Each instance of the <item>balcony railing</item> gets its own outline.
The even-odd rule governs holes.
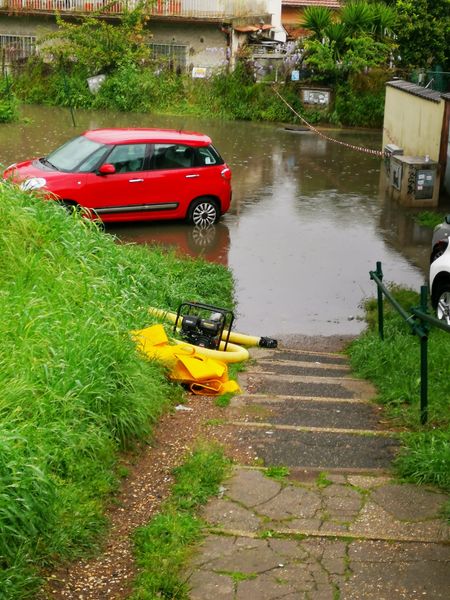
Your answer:
[[[267,0],[161,0],[157,0],[151,9],[152,16],[187,18],[198,19],[202,18],[219,19],[256,16],[269,12]],[[103,14],[121,14],[125,8],[132,9],[138,4],[138,0],[118,0],[114,2],[102,0],[0,0],[0,8],[16,14],[25,13],[83,13],[99,12]]]

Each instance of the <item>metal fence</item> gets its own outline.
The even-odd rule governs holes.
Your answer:
[[[377,284],[378,328],[380,339],[384,341],[384,305],[383,298],[385,297],[399,314],[410,328],[412,333],[420,338],[420,352],[421,356],[420,365],[420,380],[421,384],[420,395],[420,420],[421,424],[426,424],[428,419],[428,335],[431,327],[435,327],[450,333],[450,326],[432,316],[428,312],[428,286],[422,286],[420,293],[420,307],[411,308],[411,314],[408,313],[397,301],[382,282],[383,278],[382,266],[381,262],[376,262],[376,271],[370,271],[370,278]]]
[[[212,18],[217,19],[235,17],[254,16],[271,13],[269,0],[157,0],[151,8],[151,13],[155,16],[203,18]],[[138,0],[49,0],[0,0],[0,7],[11,12],[65,12],[76,13],[103,12],[109,14],[120,14],[126,9],[134,9],[138,4]]]
[[[36,37],[27,35],[18,35],[0,34],[0,54],[2,69],[3,69],[5,65],[10,65],[16,62],[27,58],[35,53],[36,49]]]

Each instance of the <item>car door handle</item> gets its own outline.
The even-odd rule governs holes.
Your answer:
[[[188,174],[190,175],[186,175],[185,178],[198,178],[199,176],[199,174]]]
[[[145,180],[142,178],[138,178],[136,179],[130,179],[129,182],[131,183],[142,182]]]

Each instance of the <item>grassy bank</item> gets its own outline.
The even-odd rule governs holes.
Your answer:
[[[404,447],[395,465],[400,476],[414,482],[435,484],[450,492],[450,379],[448,373],[448,367],[450,360],[450,338],[448,333],[435,329],[431,330],[429,338],[429,424],[422,428],[419,424],[420,377],[420,351],[418,338],[410,333],[410,329],[396,312],[385,303],[385,341],[380,341],[376,327],[376,300],[370,300],[366,306],[369,329],[348,348],[352,365],[360,376],[372,380],[378,389],[378,399],[386,406],[388,413],[398,425],[408,428],[409,432],[402,435]],[[419,295],[409,290],[395,289],[395,297],[406,310],[419,304]]]
[[[115,244],[113,239],[85,220],[70,216],[53,202],[46,202],[4,184],[0,186],[0,275],[2,282],[0,297],[0,529],[0,589],[5,599],[29,598],[39,584],[38,569],[62,558],[71,557],[87,551],[104,525],[102,514],[103,503],[116,486],[115,463],[119,450],[150,434],[153,422],[179,393],[179,387],[168,384],[159,365],[143,361],[137,354],[128,332],[151,323],[146,309],[150,305],[174,309],[185,299],[230,306],[232,293],[232,280],[225,268],[201,261],[187,260],[161,250]]]

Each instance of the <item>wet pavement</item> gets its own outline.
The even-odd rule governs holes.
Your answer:
[[[224,483],[218,496],[210,500],[203,512],[207,536],[195,552],[186,571],[191,600],[338,600],[447,599],[450,588],[450,525],[441,518],[441,510],[450,497],[434,488],[399,483],[393,479],[389,467],[399,448],[398,432],[387,428],[381,409],[370,400],[375,390],[362,380],[352,381],[342,355],[285,350],[265,352],[258,350],[253,354],[257,360],[241,378],[244,395],[235,396],[225,412],[228,427],[234,428],[232,440],[253,451],[255,465],[236,465],[230,478]],[[321,368],[326,384],[311,391],[301,370],[306,362],[314,363],[319,380]],[[334,377],[344,390],[349,387],[354,392],[345,399],[340,398],[340,388],[329,383],[330,371],[334,369]],[[297,375],[286,378],[285,365],[300,366]],[[264,374],[266,384],[257,392],[253,391]],[[288,388],[295,385],[296,394]]]

